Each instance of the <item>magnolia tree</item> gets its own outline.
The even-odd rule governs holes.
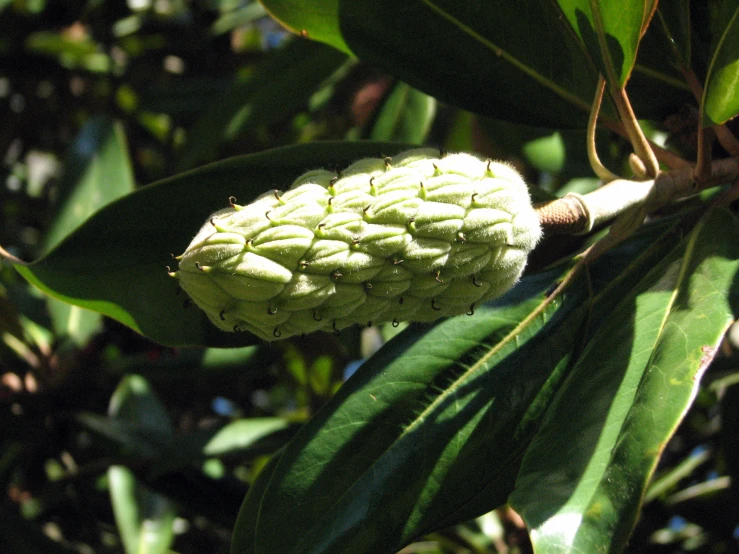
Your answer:
[[[256,471],[236,520],[231,543],[233,554],[395,552],[420,538],[506,507],[521,516],[535,552],[624,552],[645,501],[668,493],[690,470],[653,482],[659,460],[694,400],[736,313],[739,227],[734,210],[739,193],[739,142],[730,121],[739,111],[739,4],[734,1],[525,1],[515,2],[386,0],[318,1],[262,0],[268,14],[297,36],[261,66],[247,103],[227,94],[192,128],[173,165],[184,171],[106,203],[81,224],[70,211],[51,229],[47,253],[29,264],[4,251],[4,256],[27,281],[58,301],[55,314],[104,314],[163,346],[276,349],[350,337],[367,328],[389,339]],[[226,136],[211,133],[239,113],[241,125],[262,124],[341,80],[356,63],[368,64],[397,79],[367,140],[304,142],[211,163]],[[133,501],[134,473],[118,465],[109,471],[112,499],[126,548],[133,553],[147,540],[146,519],[165,529],[152,543],[167,549],[176,507],[156,493],[163,507],[155,514]],[[148,385],[132,377],[121,385],[110,407],[119,424],[140,422]],[[164,412],[153,426],[155,471],[166,472],[181,445]],[[526,144],[518,164],[500,163],[472,149],[489,144]],[[246,442],[284,428],[266,426],[262,431],[233,431],[231,440]],[[95,431],[109,429],[100,417],[84,413],[77,419]],[[482,545],[455,537],[478,553],[506,547]],[[448,134],[433,134],[444,112]]]

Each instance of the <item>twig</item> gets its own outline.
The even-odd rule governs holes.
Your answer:
[[[600,75],[595,95],[590,113],[587,131],[587,150],[589,161],[594,173],[601,179],[607,182],[619,178],[604,166],[600,160],[597,151],[595,137],[595,132],[598,118],[606,83],[604,77]]]
[[[659,165],[654,152],[649,142],[644,135],[639,125],[630,103],[628,96],[624,88],[616,88],[614,85],[612,92],[620,117],[635,153],[645,166],[646,175],[651,178],[657,177],[659,170]]]
[[[612,219],[633,209],[642,208],[645,215],[660,208],[673,200],[693,195],[703,189],[722,183],[728,183],[739,179],[739,157],[717,160],[710,164],[705,180],[697,181],[693,168],[688,168],[661,172],[657,178],[650,181],[632,181],[624,179],[617,179],[586,195],[571,193],[562,198],[535,205],[541,224],[547,233],[570,234],[579,234],[588,232],[598,225]]]
[[[699,122],[698,127],[697,160],[694,172],[696,180],[700,183],[710,178],[711,172],[711,166],[713,141],[715,134],[712,128],[708,128],[702,127]]]

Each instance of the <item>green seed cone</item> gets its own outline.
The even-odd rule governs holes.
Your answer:
[[[287,192],[275,191],[263,195],[250,204],[219,210],[205,223],[179,260],[179,269],[174,273],[183,289],[216,325],[225,331],[248,331],[268,341],[318,330],[339,330],[351,325],[399,321],[431,321],[442,317],[474,312],[474,306],[504,293],[515,284],[542,232],[523,180],[510,166],[461,153],[440,157],[436,150],[416,149],[389,159],[363,159],[337,175],[326,170],[311,171],[298,178]]]

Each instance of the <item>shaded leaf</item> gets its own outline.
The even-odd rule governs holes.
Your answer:
[[[286,188],[304,171],[324,167],[343,167],[362,157],[384,157],[406,149],[407,145],[372,142],[327,142],[291,146],[217,162],[150,185],[104,207],[42,258],[30,264],[23,264],[4,253],[23,277],[49,295],[69,303],[108,315],[155,341],[169,345],[242,346],[257,343],[256,337],[247,333],[227,333],[216,329],[199,309],[183,309],[184,296],[177,296],[177,283],[167,275],[166,266],[172,264],[171,253],[181,253],[211,213],[227,205],[229,196],[233,196],[245,203],[264,192],[277,187]]]
[[[258,512],[260,503],[272,475],[280,458],[280,453],[277,453],[269,459],[266,465],[262,468],[255,481],[241,505],[233,530],[230,554],[244,554],[244,552],[250,552],[254,541],[256,526],[256,521],[255,516]]]
[[[680,0],[667,4],[658,4],[656,15],[658,21],[654,21],[654,25],[659,27],[667,38],[669,46],[673,49],[679,67],[689,68],[691,63],[691,37],[690,0]]]
[[[160,459],[152,468],[152,474],[162,473],[208,457],[218,457],[231,456],[238,454],[242,456],[260,443],[266,443],[268,438],[273,438],[270,453],[275,451],[286,442],[293,433],[294,429],[287,420],[280,418],[251,418],[238,420],[218,428],[191,432],[174,438],[164,450]]]
[[[127,554],[156,554],[168,552],[174,538],[173,524],[176,513],[174,505],[165,497],[151,491],[146,487],[138,483],[132,471],[123,466],[111,466],[108,471],[109,489],[116,523],[121,535]],[[109,412],[112,417],[152,433],[157,433],[163,436],[171,436],[173,429],[164,409],[145,380],[139,376],[132,375],[124,378],[114,393],[110,403]]]
[[[97,435],[106,439],[115,446],[113,453],[118,454],[135,455],[147,458],[155,458],[169,439],[168,433],[158,430],[148,431],[139,427],[138,423],[85,412],[75,414],[75,420],[88,430]]]
[[[294,111],[306,104],[319,85],[346,60],[346,56],[319,43],[294,39],[282,48],[270,52],[264,62],[256,68],[254,74],[236,82],[211,103],[189,132],[187,141],[178,154],[177,166],[180,171],[192,168],[199,163],[212,160],[221,143],[232,140],[246,129],[275,122],[289,116]]]
[[[609,313],[607,322],[593,337],[545,417],[542,426],[526,452],[511,503],[528,523],[535,548],[542,552],[594,551],[606,543],[611,551],[621,551],[629,537],[647,483],[666,444],[693,400],[700,378],[730,322],[736,299],[730,297],[731,288],[735,289],[739,263],[739,227],[729,212],[717,211],[710,214]]]
[[[343,38],[339,26],[339,0],[260,0],[271,16],[277,20],[288,29],[297,34],[305,34],[311,39],[323,42],[347,54],[352,53]]]
[[[723,123],[739,113],[739,3],[724,2],[724,8],[727,14],[726,26],[716,44],[706,80],[706,84],[701,104],[703,126]],[[730,12],[728,7],[732,4],[736,4]]]
[[[638,55],[627,85],[627,91],[636,114],[639,119],[647,118],[659,121],[679,112],[686,105],[693,105],[695,100],[681,70],[689,69],[692,60],[691,43],[692,38],[689,0],[679,0],[672,2],[659,4],[653,20],[647,29],[639,44]]]
[[[451,0],[407,0],[399,10],[397,4],[389,0],[353,0],[340,2],[341,29],[349,46],[360,59],[377,65],[416,88],[442,101],[483,115],[536,125],[569,127],[585,125],[597,80],[597,69],[553,3],[545,0],[525,0],[520,2],[491,4],[482,0],[471,0],[462,3]],[[606,105],[604,116],[611,107]]]

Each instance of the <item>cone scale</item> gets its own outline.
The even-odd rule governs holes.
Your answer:
[[[271,191],[245,206],[233,205],[212,214],[180,257],[178,270],[172,273],[195,304],[200,307],[217,327],[226,331],[247,331],[269,341],[317,331],[338,331],[349,326],[405,321],[432,321],[445,316],[474,313],[474,307],[509,290],[521,276],[529,253],[540,239],[541,229],[523,179],[510,166],[463,153],[440,156],[437,150],[417,149],[386,159],[362,159],[339,173],[316,169],[300,176],[287,191]]]

